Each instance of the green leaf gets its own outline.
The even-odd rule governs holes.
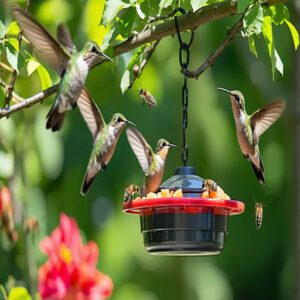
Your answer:
[[[5,35],[7,31],[7,29],[5,25],[1,22],[1,19],[0,22],[0,39],[2,39]]]
[[[272,17],[268,16],[266,16],[265,15],[262,29],[264,37],[267,43],[268,50],[269,56],[271,60],[272,70],[272,75],[274,81],[275,75],[275,66],[276,62],[275,53],[275,49],[273,41],[272,21]]]
[[[283,64],[275,48],[274,39],[273,41],[272,21],[272,17],[268,16],[265,16],[262,29],[264,37],[267,43],[269,55],[271,60],[272,70],[272,75],[273,81],[275,78],[275,72],[276,68],[283,76]]]
[[[113,42],[114,41],[115,41],[117,37],[120,33],[119,28],[118,26],[114,26],[111,30],[109,30],[107,34],[104,37],[103,42],[101,46],[102,51],[106,50]]]
[[[208,0],[191,0],[191,4],[194,12],[205,5],[207,1]]]
[[[121,10],[130,6],[131,6],[130,4],[126,3],[121,0],[107,0],[105,6],[101,22],[101,24],[106,25],[114,19]]]
[[[49,74],[47,70],[41,65],[37,68],[37,69],[39,76],[42,89],[45,89],[51,86],[52,84],[52,82]]]
[[[144,20],[146,16],[145,15],[141,8],[140,4],[137,3],[136,6],[136,11],[138,15],[141,20]]]
[[[141,62],[143,58],[144,50],[145,52],[148,46],[149,48],[149,44],[145,44],[136,49],[136,50],[132,55],[131,57],[129,53],[122,57],[124,61],[125,70],[122,76],[121,81],[120,87],[123,94],[131,85],[133,81],[133,74],[132,69],[134,65],[136,65],[140,66]]]
[[[7,59],[10,65],[16,70],[18,70],[18,53],[12,44],[11,44],[7,42],[6,41],[5,46]]]
[[[9,35],[16,36],[18,35],[20,30],[18,25],[16,21],[15,21],[11,23],[10,24],[7,30],[7,34]]]
[[[19,51],[19,43],[17,38],[9,38],[8,41],[8,43],[12,45],[16,51]]]
[[[255,45],[255,40],[253,35],[249,36],[248,35],[249,48],[252,53],[257,57],[258,57],[258,56]]]
[[[237,13],[243,13],[247,7],[248,7],[252,0],[238,0],[237,3]]]
[[[161,0],[159,4],[160,9],[166,8],[172,5],[173,0]]]
[[[0,300],[7,300],[7,294],[5,289],[3,285],[0,285]]]
[[[122,94],[124,94],[127,89],[129,88],[131,80],[131,72],[129,70],[125,70],[125,71],[121,79],[121,83],[120,86]]]
[[[8,300],[32,300],[32,299],[28,292],[26,288],[22,287],[14,287],[10,292],[8,296]]]
[[[289,28],[290,31],[293,39],[295,49],[296,51],[299,46],[299,34],[297,30],[292,23],[287,20],[285,20],[285,22]]]
[[[275,61],[275,66],[276,68],[281,74],[283,76],[284,67],[281,59],[278,53],[274,47]]]
[[[263,9],[259,3],[256,4],[256,5],[252,7],[249,11],[247,11],[243,20],[243,24],[245,31],[246,29],[247,36],[249,36],[253,34],[259,35],[261,33],[264,19]]]
[[[32,59],[28,59],[27,62],[27,72],[29,78],[37,69],[40,65],[40,63],[36,61],[37,60],[30,58]]]
[[[285,5],[281,4],[277,4],[277,5],[270,6],[269,9],[271,10],[272,14],[272,20],[275,25],[279,25],[284,23],[285,20],[289,20],[290,17],[288,9]]]
[[[126,38],[131,35],[131,33],[133,25],[136,15],[136,9],[133,7],[129,7],[128,9],[124,10],[124,14],[123,12],[122,17],[118,22],[119,30],[122,37]]]

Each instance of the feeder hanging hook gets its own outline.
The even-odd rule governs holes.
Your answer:
[[[187,164],[188,158],[188,146],[186,140],[186,132],[188,125],[188,93],[187,78],[184,74],[184,83],[182,89],[182,98],[183,120],[182,128],[183,136],[183,144],[181,154],[182,161],[184,166],[188,165]],[[180,45],[179,50],[179,61],[181,69],[181,73],[185,74],[185,71],[188,69],[190,56],[190,48],[192,44],[194,36],[194,32],[192,30],[189,42],[187,43],[182,40],[179,27],[177,16],[174,17],[175,24],[178,40]],[[180,7],[174,10],[174,15],[178,12],[182,14],[186,13],[184,9]]]

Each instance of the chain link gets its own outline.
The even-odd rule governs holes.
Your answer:
[[[188,157],[188,147],[186,139],[186,132],[188,125],[188,91],[187,78],[185,75],[182,90],[182,98],[183,120],[182,128],[183,138],[183,144],[181,154],[182,161],[185,167],[187,165]],[[188,43],[184,42],[181,37],[178,21],[176,16],[174,17],[178,40],[180,45],[179,52],[179,61],[182,73],[188,69],[190,57],[190,52],[189,50],[192,44],[194,36],[194,32],[191,33],[190,39]],[[185,15],[185,10],[182,8],[177,8],[174,12],[174,14],[178,11]]]

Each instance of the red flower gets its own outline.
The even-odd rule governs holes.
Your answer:
[[[95,268],[98,260],[98,247],[92,240],[83,246],[76,221],[64,214],[60,215],[60,225],[52,232],[51,236],[43,239],[40,244],[41,250],[50,257],[44,265],[39,268],[39,291],[42,299],[53,300],[100,300],[108,298],[112,292],[113,284],[110,277],[100,272]]]

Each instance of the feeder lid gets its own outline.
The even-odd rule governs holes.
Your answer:
[[[175,171],[174,176],[173,176],[164,182],[163,182],[159,188],[160,190],[163,189],[175,190],[180,188],[184,191],[195,192],[202,192],[204,188],[204,183],[205,183],[203,178],[197,175],[196,170],[194,167],[186,166],[182,167],[178,167]]]

